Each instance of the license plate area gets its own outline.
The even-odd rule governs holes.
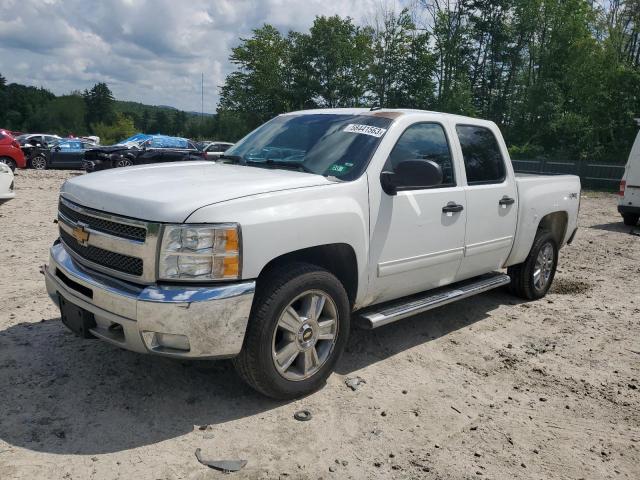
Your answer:
[[[66,300],[62,295],[58,294],[58,297],[62,323],[79,337],[87,339],[95,337],[91,334],[90,329],[96,327],[94,315],[90,312]]]

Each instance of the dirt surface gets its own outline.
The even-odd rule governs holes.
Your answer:
[[[421,478],[566,479],[640,478],[640,237],[629,234],[616,211],[615,195],[590,193],[582,195],[581,228],[573,245],[563,250],[553,292],[541,301],[526,303],[498,290],[373,331],[353,330],[346,354],[323,390],[303,400],[282,403],[266,400],[241,383],[229,362],[181,362],[123,351],[99,341],[80,340],[65,329],[46,294],[39,266],[47,261],[48,247],[56,237],[56,197],[62,181],[75,173],[19,171],[16,180],[18,198],[0,207],[0,479],[99,479],[322,478]],[[194,454],[197,447],[208,458],[248,460],[246,468],[227,477],[198,463]],[[358,375],[367,382],[354,391],[345,386],[345,380]],[[308,422],[295,421],[293,414],[304,407],[314,415]]]

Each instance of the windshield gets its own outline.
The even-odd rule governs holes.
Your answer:
[[[301,115],[281,115],[264,124],[225,152],[223,158],[242,164],[275,168],[289,168],[302,170],[312,173],[336,177],[342,180],[353,180],[359,177],[366,168],[371,157],[392,121],[391,119],[369,115],[329,114],[305,114]]]

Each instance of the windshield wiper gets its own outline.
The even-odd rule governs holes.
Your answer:
[[[239,155],[229,155],[223,154],[219,156],[218,159],[225,160],[230,160],[233,162],[240,163],[240,160],[243,158]]]
[[[293,162],[289,161],[268,159],[264,161],[258,161],[246,160],[246,164],[257,165],[264,165],[271,168],[276,167],[281,167],[290,169],[294,169],[305,173],[318,174],[310,169],[301,162]]]

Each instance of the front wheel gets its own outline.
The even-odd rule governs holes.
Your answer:
[[[624,224],[630,226],[635,226],[640,218],[640,215],[636,214],[628,213],[626,213],[622,215]]]
[[[3,163],[7,165],[13,171],[15,171],[17,164],[13,159],[6,157],[0,157],[0,163]]]
[[[47,164],[46,159],[43,155],[37,155],[32,158],[30,162],[31,166],[31,168],[38,170],[44,170],[47,168]]]
[[[557,266],[558,258],[558,247],[554,237],[549,231],[539,231],[535,239],[529,254],[523,263],[509,267],[507,272],[511,278],[510,290],[514,294],[522,298],[530,300],[535,300],[544,297],[550,288],[554,278]]]
[[[133,161],[129,158],[125,157],[121,157],[123,158],[118,159],[115,165],[117,168],[124,167],[132,166],[133,165]]]
[[[252,387],[264,395],[278,399],[292,399],[311,393],[324,385],[345,347],[350,326],[350,310],[348,296],[341,282],[327,270],[306,263],[294,263],[273,271],[259,282],[260,287],[255,297],[242,351],[233,361],[240,376]]]

